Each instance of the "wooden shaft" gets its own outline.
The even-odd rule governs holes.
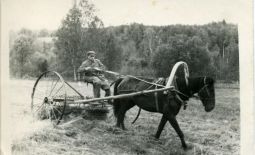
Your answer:
[[[151,90],[147,90],[135,92],[134,93],[124,94],[113,96],[109,96],[101,98],[96,98],[84,100],[79,100],[73,102],[75,103],[85,103],[98,101],[105,100],[117,99],[130,97],[138,95],[152,93],[157,92],[164,91],[175,88],[171,86],[172,87],[167,88],[155,89]]]

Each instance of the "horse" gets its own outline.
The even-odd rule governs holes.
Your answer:
[[[177,133],[181,141],[182,146],[185,151],[188,147],[184,139],[184,135],[180,128],[178,123],[176,119],[176,116],[179,112],[182,106],[192,97],[197,93],[197,96],[201,101],[203,105],[206,112],[209,112],[213,110],[215,106],[215,97],[214,82],[213,78],[204,76],[206,77],[189,77],[188,80],[184,78],[175,78],[175,90],[164,92],[159,92],[152,94],[146,94],[134,96],[130,98],[116,99],[112,102],[114,115],[117,119],[116,126],[125,130],[124,120],[126,112],[130,109],[136,105],[140,108],[150,112],[155,112],[163,114],[156,133],[154,138],[159,139],[161,133],[167,121],[169,121],[171,125]],[[114,95],[130,93],[143,90],[156,89],[160,87],[160,85],[147,83],[131,77],[124,77],[119,79],[115,82],[114,89]],[[164,86],[166,80],[165,78],[162,87]]]

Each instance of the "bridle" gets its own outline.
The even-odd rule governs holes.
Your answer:
[[[208,86],[210,85],[206,84],[206,75],[204,78],[204,86],[198,91],[198,95],[199,99],[210,100],[215,98],[211,97],[210,98],[210,94],[211,94],[208,89]],[[205,91],[208,97],[202,97],[199,95],[201,91],[203,91],[205,88]]]
[[[176,91],[179,95],[180,94],[187,98],[194,98],[198,100],[201,99],[209,100],[214,98],[208,96],[210,96],[210,91],[209,93],[208,86],[210,85],[206,84],[206,77],[207,79],[206,75],[203,80],[204,86],[203,87],[199,89],[198,94],[197,92],[198,95],[194,95],[190,96],[179,91],[180,90],[174,89],[175,93]],[[205,89],[206,92],[208,97],[202,97],[199,95],[201,91],[203,91]]]

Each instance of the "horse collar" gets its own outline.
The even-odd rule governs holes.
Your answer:
[[[186,94],[182,92],[179,90],[176,78],[175,77],[174,82],[175,91],[179,94],[185,97],[185,99],[186,97],[188,101],[189,99],[192,95],[192,91],[189,91],[190,94]],[[189,86],[187,85],[188,90],[189,88]],[[186,104],[187,104],[187,103],[186,102]]]

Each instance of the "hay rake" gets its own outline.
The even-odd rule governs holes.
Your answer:
[[[54,71],[47,71],[41,74],[36,81],[33,88],[31,96],[31,108],[33,115],[42,119],[49,119],[55,123],[59,124],[64,115],[67,114],[66,107],[76,107],[82,105],[89,105],[97,102],[118,99],[122,98],[126,98],[138,95],[152,93],[162,91],[174,90],[172,84],[173,78],[177,69],[180,65],[184,65],[185,73],[188,73],[187,63],[183,62],[176,63],[171,72],[167,85],[163,88],[151,90],[147,90],[126,94],[97,98],[91,98],[93,92],[86,92],[86,94],[81,93],[81,90],[79,90],[72,85],[66,81],[64,79],[58,72]]]

